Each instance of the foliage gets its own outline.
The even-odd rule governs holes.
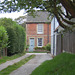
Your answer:
[[[8,39],[9,42],[7,50],[7,54],[10,55],[11,55],[15,54],[16,48],[16,42],[17,36],[15,30],[14,32],[14,28],[10,27],[8,27],[7,30],[9,37],[9,41]]]
[[[15,59],[24,55],[26,54],[24,53],[18,53],[20,54],[16,54],[11,56],[3,56],[0,60],[0,64],[5,63],[7,61],[9,61]]]
[[[3,48],[7,47],[8,43],[7,44],[8,40],[8,37],[7,32],[3,26],[0,26],[0,50]]]
[[[45,51],[34,51],[32,52],[25,52],[28,53],[48,53]]]
[[[34,74],[39,75],[75,75],[75,54],[63,53],[57,56],[53,59],[52,60],[48,60],[43,63],[33,71],[31,75],[36,75]],[[39,71],[40,71],[40,72],[39,73]]]
[[[0,75],[8,75],[13,71],[17,69],[26,63],[31,59],[35,57],[35,55],[30,55],[30,56],[26,58],[21,60],[21,61],[10,66],[9,66],[1,71],[0,70]]]
[[[13,19],[7,18],[0,18],[0,26],[4,26],[6,28],[11,27],[15,24],[17,23],[11,20]]]
[[[21,16],[15,19],[15,20],[20,26],[21,24],[22,28],[23,26],[26,31],[26,21],[25,23],[26,19],[26,16]]]
[[[36,9],[39,8],[41,9],[39,10],[45,10],[49,12],[50,14],[51,15],[56,17],[58,21],[60,26],[61,26],[65,29],[71,29],[69,28],[75,24],[75,22],[71,21],[71,19],[75,18],[75,1],[73,0],[5,0],[1,2],[0,5],[0,9],[1,13],[2,11],[6,12],[19,11],[23,9],[24,9],[28,12],[34,13],[35,9],[36,7]],[[64,7],[65,11],[65,13],[63,12],[62,5]],[[33,15],[32,13],[31,15]]]
[[[25,32],[24,28],[19,25],[15,22],[10,19],[5,18],[1,18],[3,19],[0,19],[0,25],[3,25],[6,29],[9,36],[9,38],[8,43],[9,41],[7,52],[8,55],[12,55],[18,53],[22,53],[24,51],[25,45],[25,40],[26,42],[25,38],[26,40],[25,35],[26,35]]]
[[[26,45],[26,51],[29,47],[29,45]]]
[[[16,32],[17,37],[16,38],[16,42],[15,40],[16,44],[16,53],[20,53],[24,51],[25,47],[25,32],[24,28],[19,25],[15,25],[14,28],[15,33]]]
[[[33,49],[38,50],[46,50],[45,46],[41,47],[36,47]]]
[[[46,46],[46,50],[51,51],[51,45],[48,43]]]
[[[36,47],[33,49],[38,50],[46,50],[51,51],[51,45],[49,43],[45,46],[41,47]]]

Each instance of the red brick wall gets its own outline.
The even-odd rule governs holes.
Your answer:
[[[39,37],[43,38],[43,46],[45,46],[48,42],[48,24],[43,24],[44,26],[44,34],[37,34],[37,24],[27,24],[26,26],[26,30],[27,40],[27,44],[29,44],[29,38],[34,38],[35,40],[35,46],[37,46],[37,38]],[[51,43],[51,24],[49,24],[49,43]]]

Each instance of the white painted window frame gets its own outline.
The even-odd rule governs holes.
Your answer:
[[[43,34],[44,32],[44,24],[37,24],[37,34]],[[38,25],[42,25],[42,32],[38,32]]]
[[[42,46],[38,46],[38,38],[40,38],[42,37],[38,37],[37,40],[37,47],[43,47],[43,37],[42,40]]]

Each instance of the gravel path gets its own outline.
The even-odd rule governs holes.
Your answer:
[[[13,65],[13,64],[18,62],[23,59],[31,55],[29,54],[25,54],[25,55],[16,59],[8,61],[0,65],[0,71],[9,66],[9,65]]]
[[[27,63],[16,70],[11,73],[10,75],[30,75],[35,68],[37,67],[43,62],[47,60],[51,60],[52,58],[50,54],[44,53],[27,53],[28,55],[35,54],[36,56],[32,59],[27,62]],[[36,75],[36,74],[35,73],[35,75]]]

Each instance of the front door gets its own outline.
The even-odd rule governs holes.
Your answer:
[[[30,38],[30,42],[29,51],[33,51],[34,45],[34,38]]]

